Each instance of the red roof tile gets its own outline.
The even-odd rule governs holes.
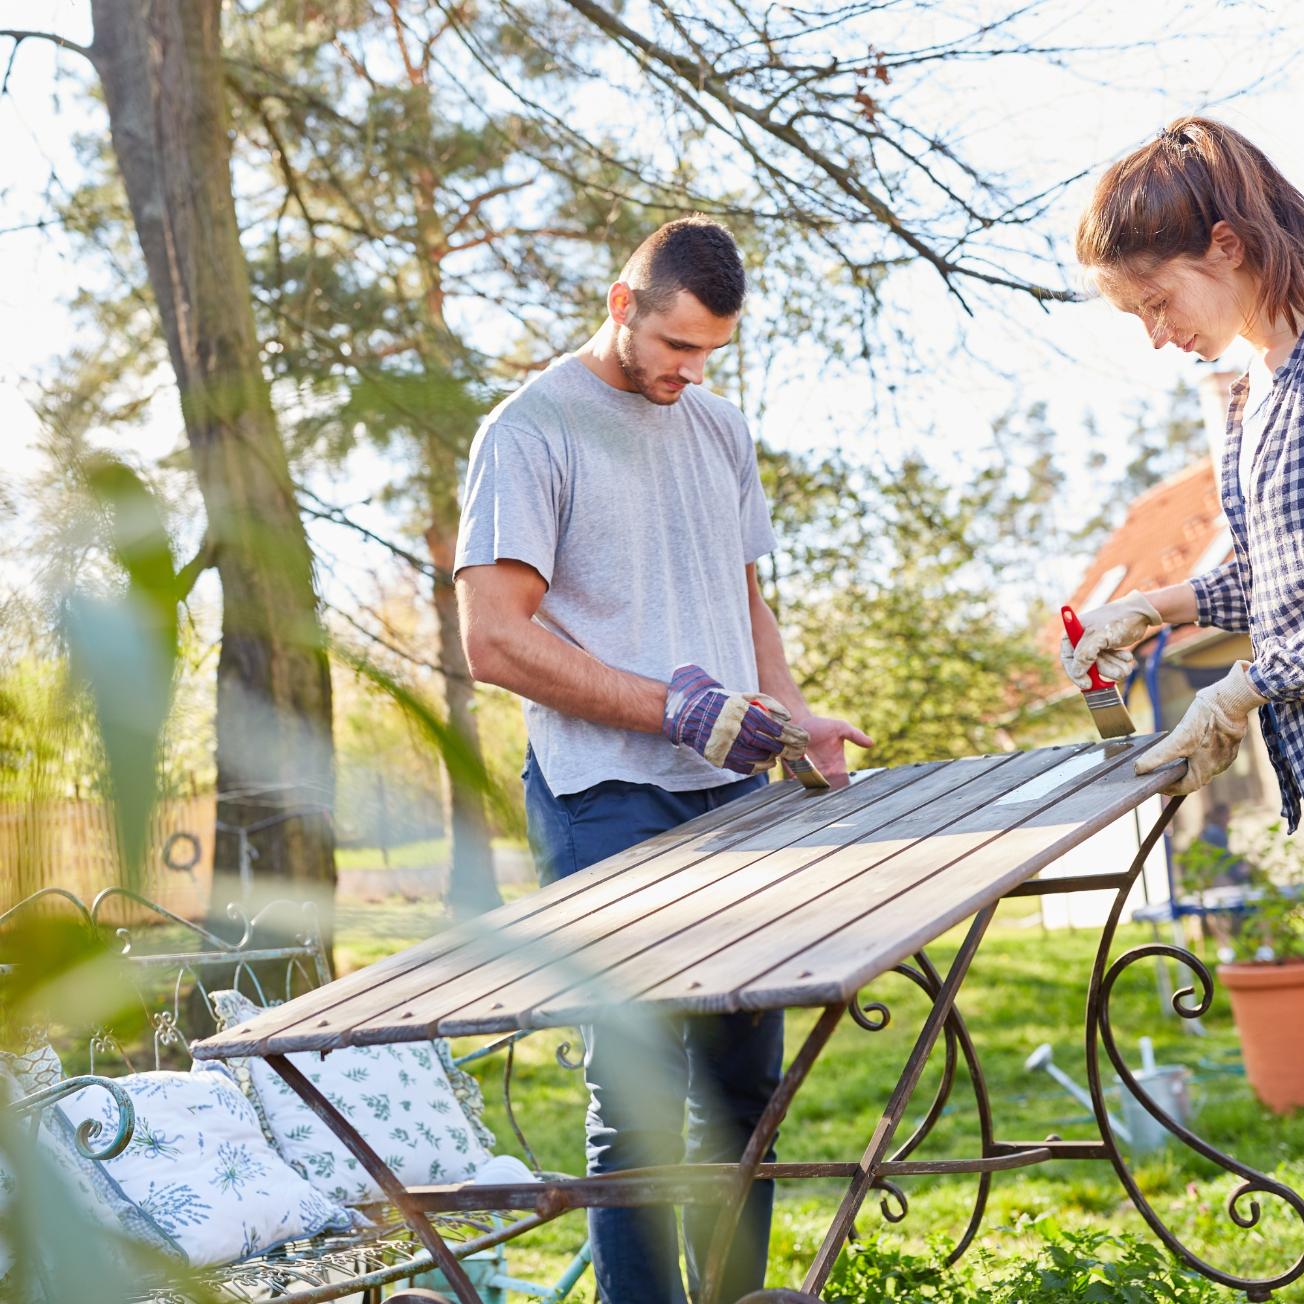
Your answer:
[[[1095,556],[1069,601],[1081,612],[1135,589],[1146,591],[1178,583],[1221,563],[1232,553],[1228,536],[1225,549],[1216,547],[1227,531],[1211,461],[1207,456],[1135,498],[1123,523],[1113,532]],[[1058,650],[1063,628],[1056,620],[1043,634],[1046,650]],[[1200,632],[1194,625],[1173,629],[1167,647],[1172,648]]]

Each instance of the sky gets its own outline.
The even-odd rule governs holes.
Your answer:
[[[1101,166],[1154,134],[1167,118],[1203,106],[1250,135],[1298,185],[1304,186],[1304,139],[1298,129],[1304,20],[1289,4],[1096,0],[1037,34],[1048,41],[1115,40],[1122,48],[1070,66],[1021,59],[1016,77],[951,64],[913,92],[934,98],[916,108],[940,121],[962,122],[961,143],[980,166],[1000,169],[1023,191]],[[1010,406],[1045,402],[1072,471],[1083,424],[1090,413],[1119,466],[1127,460],[1126,439],[1139,407],[1162,410],[1178,378],[1197,380],[1200,366],[1172,348],[1153,353],[1138,323],[1097,302],[1043,309],[1014,295],[967,324],[933,271],[919,266],[893,276],[890,292],[912,315],[918,353],[910,376],[886,400],[861,377],[834,372],[810,347],[794,348],[771,387],[760,435],[782,448],[845,446],[863,456],[891,458],[918,446],[939,464],[961,468],[988,444],[991,422]],[[74,136],[101,129],[65,76],[79,70],[76,57],[41,41],[27,41],[15,58],[7,94],[0,101],[0,140],[5,141],[0,221],[0,481],[16,487],[39,468],[38,426],[30,405],[33,382],[77,336],[67,303],[79,289],[94,287],[95,270],[74,259],[56,232],[22,229],[46,213],[51,177],[75,178]],[[132,451],[148,461],[176,446],[180,425],[171,403],[132,437]],[[46,0],[39,22],[77,41],[89,40],[89,0]],[[1090,176],[1070,186],[1041,223],[1046,237],[1064,245],[1090,189]],[[373,457],[357,461],[327,492],[356,502],[384,480],[386,468]],[[0,26],[29,27],[35,20],[31,3],[0,0]],[[1047,585],[1072,585],[1076,564],[1048,561]],[[966,12],[997,17],[1006,6],[973,2]],[[344,551],[344,541],[315,525],[321,545]],[[1175,32],[1178,38],[1154,50],[1140,44],[1152,36]],[[378,512],[367,521],[391,532],[393,524]],[[1100,486],[1082,481],[1084,501]],[[10,44],[0,40],[0,67]]]

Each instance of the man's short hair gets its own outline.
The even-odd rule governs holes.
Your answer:
[[[619,278],[631,287],[639,311],[663,312],[670,308],[679,290],[689,290],[714,316],[731,317],[740,313],[746,293],[746,279],[738,247],[726,226],[700,213],[666,223],[641,243],[626,264]]]

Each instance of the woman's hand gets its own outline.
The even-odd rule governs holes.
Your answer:
[[[1084,631],[1075,648],[1065,634],[1061,645],[1061,662],[1067,675],[1077,687],[1085,691],[1091,688],[1090,670],[1093,663],[1105,679],[1115,681],[1125,679],[1135,661],[1128,648],[1145,637],[1151,628],[1164,623],[1164,618],[1147,597],[1138,590],[1133,590],[1123,598],[1093,609],[1079,616]]]

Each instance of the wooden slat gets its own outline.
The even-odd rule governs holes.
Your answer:
[[[464,925],[453,928],[265,1012],[251,1020],[195,1044],[195,1058],[216,1058],[257,1053],[262,1039],[302,1024],[310,1024],[345,1000],[397,978],[415,968],[446,956],[479,938],[486,923],[497,929],[556,905],[588,887],[593,881],[609,877],[688,842],[709,843],[710,835],[721,826],[765,808],[778,808],[779,802],[802,802],[806,791],[794,780],[775,782],[643,842],[588,869],[503,906]]]
[[[633,848],[589,869],[198,1045],[199,1058],[298,1050],[576,1022],[630,998],[683,1013],[825,1003],[849,998],[864,982],[1033,874],[1172,779],[1172,775],[1136,779],[1131,760],[1152,738],[905,768],[874,774],[848,789],[809,795],[792,783],[778,784]]]
[[[474,994],[491,991],[508,977],[524,973],[549,961],[569,962],[578,947],[611,934],[654,908],[692,892],[704,873],[710,878],[726,872],[738,859],[756,859],[770,847],[797,840],[808,830],[817,830],[845,819],[848,813],[884,801],[884,795],[913,782],[930,767],[907,767],[890,773],[876,774],[848,788],[830,790],[747,814],[705,839],[697,839],[616,875],[595,876],[582,896],[572,896],[502,928],[486,931],[477,941],[436,964],[424,965],[323,1015],[307,1029],[291,1028],[267,1043],[276,1046],[293,1037],[298,1048],[305,1031],[325,1046],[391,1040],[395,1029],[412,1036],[432,1022],[433,1010],[452,1008]],[[366,1032],[378,1023],[386,1030],[382,1035]],[[486,925],[494,923],[493,915],[483,917]],[[735,855],[732,847],[751,848]]]
[[[921,883],[912,891],[863,914],[798,957],[770,967],[739,992],[738,1009],[768,1009],[785,1006],[794,981],[805,984],[812,1005],[851,997],[865,984],[1002,895],[1155,794],[1174,780],[1174,772],[1135,776],[1130,759],[1091,791],[1068,800],[942,871],[934,883]],[[948,896],[946,905],[922,911],[918,898],[923,893],[934,895],[943,887]],[[806,972],[825,977],[824,991],[797,976]]]
[[[736,990],[721,1008],[771,1008],[771,1003],[804,1004],[848,998],[866,982],[1001,895],[1171,781],[1172,776],[1138,778],[1132,771],[1133,758],[1143,748],[1101,744],[1101,753],[1111,753],[1102,776],[1073,782],[1067,791],[1004,809],[1018,820],[997,822],[992,812],[979,812],[936,839],[912,849],[889,867],[883,866],[822,902],[806,906],[784,920],[782,930],[761,929],[723,960],[721,968]],[[691,990],[682,976],[641,993],[645,1000],[670,1002],[679,1009]]]
[[[689,924],[677,936],[674,947],[657,947],[618,963],[584,984],[568,988],[520,1014],[524,1026],[572,1021],[579,1011],[606,1004],[620,993],[625,1000],[660,991],[662,985],[674,982],[674,997],[704,1008],[727,1007],[732,992],[758,971],[745,942],[763,932],[768,949],[786,945],[789,920],[811,914],[824,918],[826,928],[838,917],[828,898],[840,885],[863,883],[869,875],[899,877],[896,866],[907,851],[928,860],[928,848],[966,818],[982,816],[998,798],[1087,750],[1084,745],[1011,755],[976,771],[969,782],[961,782],[960,762],[950,764],[936,774],[930,801],[878,826],[861,830],[845,844],[804,862],[787,851],[770,858],[773,882],[731,908]],[[459,1019],[440,1026],[457,1026]]]
[[[426,992],[434,983],[450,981],[520,943],[520,937],[546,934],[560,923],[589,913],[595,905],[620,899],[640,883],[673,873],[744,836],[793,818],[813,818],[812,805],[836,800],[879,781],[885,772],[871,771],[857,777],[851,788],[811,794],[794,782],[770,785],[777,793],[764,790],[630,848],[515,903],[479,917],[298,1000],[222,1034],[218,1050],[222,1055],[271,1053],[272,1049],[325,1050],[342,1043],[338,1037],[372,1012],[391,1006],[401,993]],[[422,1035],[408,1025],[408,1040]]]
[[[534,1000],[589,979],[615,962],[642,949],[649,935],[661,946],[673,945],[676,929],[711,912],[716,904],[741,898],[773,877],[776,852],[803,861],[827,854],[860,830],[886,822],[902,812],[935,801],[940,785],[928,781],[945,767],[932,765],[894,771],[891,780],[829,798],[778,825],[741,838],[677,874],[646,885],[632,885],[629,894],[569,920],[546,936],[531,938],[514,929],[501,939],[501,955],[473,971],[451,978],[359,1024],[348,1034],[351,1045],[387,1041],[395,1027],[417,1020],[428,1026],[441,1026],[457,1010],[486,1007],[498,1018],[514,1018]],[[987,762],[969,762],[976,771]]]

